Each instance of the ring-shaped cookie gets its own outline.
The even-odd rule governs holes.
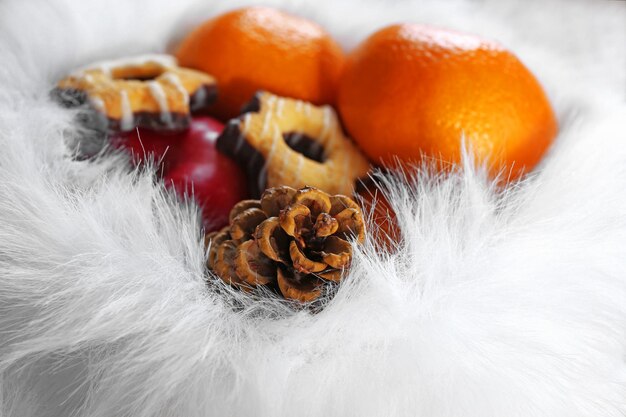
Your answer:
[[[217,93],[216,81],[212,76],[195,70],[178,67],[175,57],[168,55],[144,55],[136,57],[100,62],[81,68],[58,83],[57,94],[65,104],[72,105],[82,104],[87,101],[98,113],[97,128],[112,131],[129,131],[137,127],[144,127],[160,130],[182,130],[189,126],[191,119],[191,113],[200,112],[215,101]]]
[[[330,194],[342,194],[351,195],[354,189],[355,181],[367,175],[370,165],[368,161],[348,138],[343,134],[337,115],[330,106],[316,106],[303,101],[281,97],[265,92],[259,92],[240,117],[231,120],[217,141],[218,149],[234,158],[247,170],[250,191],[257,199],[266,188],[287,185],[296,188],[308,186],[316,187]]]

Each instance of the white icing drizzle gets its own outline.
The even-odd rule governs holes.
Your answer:
[[[274,109],[275,103],[277,99],[277,97],[272,95],[270,95],[267,101],[267,106],[269,107],[269,111],[273,111]]]
[[[324,108],[323,119],[323,127],[319,137],[319,139],[322,145],[326,143],[328,138],[328,134],[331,122],[331,117],[332,113],[330,107],[325,106]]]
[[[278,103],[276,110],[276,114],[279,118],[283,116],[282,115],[284,104],[284,100],[280,100]]]
[[[97,110],[100,111],[105,112],[105,104],[103,100],[98,97],[93,97],[93,96],[88,100],[90,100],[90,104]]]
[[[250,118],[250,113],[249,113],[244,116],[243,122],[241,126],[240,133],[237,139],[237,142],[234,149],[234,152],[237,153],[240,151],[244,143],[244,137]]]
[[[179,77],[173,73],[169,72],[162,75],[162,78],[172,84],[181,95],[185,104],[189,105],[189,95],[187,91],[184,87]]]
[[[169,110],[167,99],[165,92],[159,82],[154,80],[148,82],[148,87],[150,92],[152,96],[158,104],[160,109],[160,116],[161,120],[168,125],[172,125],[172,116]]]
[[[304,162],[304,156],[299,154],[298,155],[298,161],[295,172],[295,178],[297,179],[301,178],[300,177]]]
[[[272,112],[268,110],[263,121],[263,125],[262,130],[260,135],[263,139],[264,138],[270,125],[269,121],[272,115]]]
[[[302,112],[303,104],[303,102],[299,100],[295,102],[297,103],[296,104],[295,109],[298,112]]]
[[[145,54],[137,56],[120,58],[96,62],[79,68],[72,74],[76,76],[82,76],[87,70],[98,70],[105,74],[110,76],[112,69],[117,68],[141,66],[150,63],[154,63],[164,68],[169,68],[177,66],[177,61],[175,57],[167,54]]]
[[[277,125],[278,135],[280,139],[285,147],[289,152],[284,154],[279,168],[277,163],[276,165],[281,176],[285,173],[289,167],[290,163],[294,158],[299,161],[299,160],[304,157],[297,152],[292,150],[286,143],[281,135],[280,130]],[[294,172],[295,178],[297,181],[299,178],[299,172]]]
[[[236,146],[235,147],[234,152],[237,153],[239,152],[244,142],[244,133],[242,132],[240,132],[237,138]]]
[[[272,135],[272,141],[269,152],[266,159],[266,162],[269,163],[275,153],[276,147],[280,137],[280,132],[278,128],[278,126],[274,125],[274,131]]]
[[[132,129],[134,120],[133,114],[131,108],[129,99],[128,94],[125,90],[120,91],[121,107],[121,111],[122,113],[120,123],[120,127],[122,131],[128,131]]]

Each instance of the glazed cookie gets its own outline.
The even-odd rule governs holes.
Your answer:
[[[244,113],[239,117],[230,121],[225,129],[217,140],[218,149],[234,158],[247,170],[250,191],[256,198],[267,188],[287,185],[296,188],[312,186],[331,194],[352,194],[356,180],[366,175],[369,170],[369,163],[352,142],[343,134],[336,114],[330,106],[317,106],[298,100],[279,97],[266,92],[259,92],[244,109]]]
[[[216,99],[217,93],[216,81],[212,76],[198,71],[179,67],[174,57],[167,55],[146,55],[136,57],[96,63],[78,70],[58,83],[57,94],[65,104],[72,106],[88,102],[98,113],[96,128],[112,131],[129,131],[137,127],[165,130],[181,130],[190,126],[190,113],[202,111]]]

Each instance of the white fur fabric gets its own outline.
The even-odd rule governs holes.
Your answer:
[[[230,295],[219,294],[204,284],[204,257],[195,209],[167,196],[148,174],[130,172],[122,155],[82,162],[72,160],[66,144],[81,135],[72,124],[73,114],[52,104],[47,92],[68,70],[96,59],[167,50],[202,19],[243,3],[238,1],[6,0],[0,3],[0,416],[5,417],[154,417],[236,416],[605,417],[626,415],[626,5],[620,1],[424,1],[402,2],[285,0],[266,2],[317,20],[349,48],[373,30],[391,22],[412,21],[471,31],[496,39],[515,51],[543,82],[559,115],[561,129],[557,142],[534,176],[500,194],[471,166],[443,179],[423,171],[412,180],[388,183],[402,224],[403,239],[398,254],[387,255],[370,242],[357,254],[353,270],[334,299],[321,314],[296,313],[275,302],[249,304],[237,312],[228,305]]]

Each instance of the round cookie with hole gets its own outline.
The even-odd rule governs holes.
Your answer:
[[[235,158],[247,172],[249,183],[249,189],[253,197],[258,198],[266,188],[287,185],[296,188],[312,186],[332,194],[353,194],[355,182],[369,173],[370,164],[358,149],[342,131],[337,115],[330,106],[318,106],[299,100],[280,97],[267,92],[258,92],[239,117],[231,120],[217,140],[217,146],[220,151]]]
[[[77,70],[59,82],[54,94],[65,106],[72,107],[87,103],[96,113],[89,118],[88,127],[111,132],[127,132],[139,127],[157,130],[176,131],[187,129],[191,122],[191,115],[203,112],[217,98],[217,87],[215,79],[210,75],[199,71],[178,67],[175,57],[168,55],[144,55],[140,56],[99,62]]]

